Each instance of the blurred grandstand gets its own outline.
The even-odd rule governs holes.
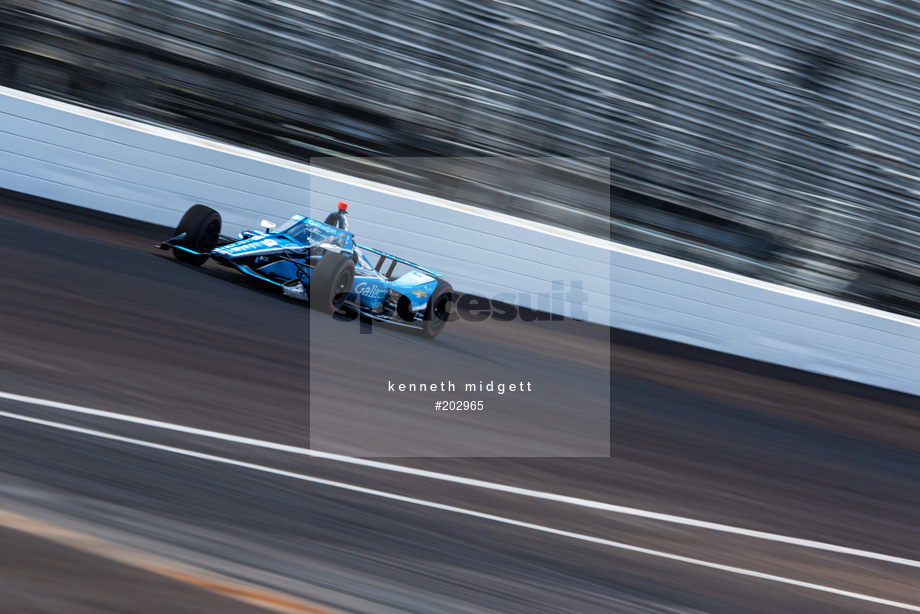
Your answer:
[[[912,0],[582,0],[567,3],[544,0],[70,0],[6,0],[0,8],[0,84],[189,130],[281,155],[538,220],[774,282],[804,288],[914,316],[920,315],[920,210],[917,205],[920,171],[915,157],[920,141],[920,6]]]

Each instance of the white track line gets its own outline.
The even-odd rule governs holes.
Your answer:
[[[914,612],[920,612],[920,606],[788,578],[659,551],[513,519],[467,509],[340,482],[213,455],[183,449],[31,417],[0,411],[0,416],[30,423],[158,450],[258,471],[415,505],[454,513],[577,540],[702,567],[779,583]]]
[[[920,561],[827,543],[748,529],[584,499],[539,491],[502,484],[364,459],[329,453],[158,421],[0,391],[0,398],[18,402],[37,405],[162,429],[296,454],[447,482],[581,507],[726,533],[875,560],[901,565],[920,568]]]

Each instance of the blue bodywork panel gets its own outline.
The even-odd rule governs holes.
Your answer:
[[[283,235],[263,235],[244,239],[212,250],[212,255],[229,257],[230,258],[275,253],[280,249],[303,250],[307,248],[301,244]]]
[[[365,276],[359,277],[356,275],[352,289],[350,294],[348,300],[359,304],[364,307],[372,310],[380,307],[388,294],[388,290],[389,282],[379,276]]]
[[[262,275],[270,278],[275,277],[291,280],[292,279],[302,279],[307,283],[310,277],[311,269],[303,266],[299,266],[292,262],[284,260],[277,260],[261,266],[257,264],[253,268]]]
[[[390,288],[399,293],[405,296],[410,300],[413,310],[417,310],[422,308],[426,305],[431,294],[437,285],[437,279],[426,273],[418,271],[411,271],[406,273],[390,283]]]

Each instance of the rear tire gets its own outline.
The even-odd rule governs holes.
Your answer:
[[[432,339],[440,333],[450,318],[449,306],[454,300],[454,293],[452,288],[449,283],[443,280],[439,280],[430,298],[425,310],[422,323],[421,333],[425,338]]]
[[[355,267],[350,258],[339,253],[329,252],[323,256],[312,272],[309,285],[309,291],[311,307],[315,308],[325,313],[333,313],[339,311],[343,306],[352,288],[355,274]]]
[[[178,249],[173,249],[173,254],[177,260],[195,266],[200,266],[209,258],[208,254],[218,243],[221,227],[221,217],[218,212],[204,205],[196,204],[189,209],[182,218],[175,232],[175,237],[185,232],[185,237],[176,243],[181,246],[202,253],[198,255],[189,253]]]

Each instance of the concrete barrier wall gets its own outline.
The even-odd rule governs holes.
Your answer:
[[[348,201],[352,228],[359,242],[388,251],[441,272],[458,290],[570,315],[579,314],[590,321],[737,355],[920,395],[920,321],[756,281],[566,231],[329,172],[171,130],[151,126],[0,88],[0,187],[172,227],[192,203],[208,204],[223,213],[226,233],[256,227],[263,217],[277,222],[299,212],[321,218],[340,200]]]

